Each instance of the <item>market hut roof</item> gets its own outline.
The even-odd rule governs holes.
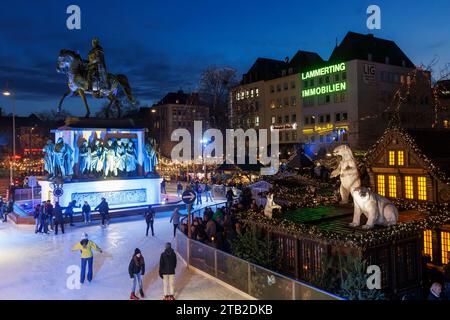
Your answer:
[[[367,153],[365,159],[365,163],[367,167],[371,166],[379,155],[383,152],[394,136],[394,135],[402,139],[404,144],[410,148],[422,162],[426,169],[439,180],[445,183],[450,183],[450,130],[440,129],[406,129],[394,126],[387,129],[381,137]]]

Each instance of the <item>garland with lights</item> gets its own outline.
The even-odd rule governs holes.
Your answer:
[[[308,238],[312,240],[325,241],[331,244],[336,244],[347,247],[361,247],[365,248],[380,244],[386,243],[408,237],[426,229],[430,229],[450,222],[450,216],[445,212],[440,212],[439,214],[429,215],[426,219],[400,223],[396,225],[388,228],[365,230],[365,232],[344,234],[328,231],[321,230],[314,225],[300,224],[275,216],[272,219],[266,218],[262,212],[250,211],[238,213],[238,219],[242,222],[257,225],[269,231],[285,234],[295,237],[301,236],[303,238]]]

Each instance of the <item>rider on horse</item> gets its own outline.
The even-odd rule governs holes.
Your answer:
[[[87,90],[92,89],[93,92],[98,92],[102,89],[106,89],[109,87],[103,48],[100,45],[99,38],[94,38],[92,41],[92,48],[88,55],[88,74],[87,78],[88,86]],[[96,86],[94,87],[94,83]]]

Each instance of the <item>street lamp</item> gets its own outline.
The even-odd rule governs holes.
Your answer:
[[[13,122],[12,126],[13,126],[12,130],[13,138],[13,158],[11,162],[10,160],[10,183],[12,186],[13,182],[14,171],[13,166],[15,165],[16,151],[16,141],[15,122],[15,115],[16,111],[15,102],[15,96],[11,91],[5,90],[2,94],[7,97],[12,97],[11,103],[12,101],[13,113],[12,122]]]

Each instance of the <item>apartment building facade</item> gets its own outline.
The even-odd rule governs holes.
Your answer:
[[[290,60],[272,60],[259,58],[248,72],[243,77],[243,81],[233,89],[230,99],[230,125],[234,128],[279,129],[280,149],[287,156],[301,142],[310,153],[317,153],[320,148],[324,147],[328,150],[339,144],[348,143],[352,148],[361,149],[369,148],[384,131],[392,113],[391,106],[395,93],[415,66],[397,45],[392,41],[377,38],[372,35],[365,35],[349,32],[339,45],[334,49],[329,59],[325,61],[316,53],[300,51]],[[251,113],[242,113],[242,105],[253,106]],[[251,91],[258,88],[258,96],[252,98]],[[259,73],[259,77],[254,76]]]
[[[165,156],[170,158],[172,149],[179,141],[171,141],[171,135],[174,130],[183,128],[188,130],[193,138],[194,134],[194,121],[202,121],[203,131],[208,128],[209,108],[201,103],[198,93],[187,93],[181,91],[169,93],[150,109],[154,119],[153,124],[152,132],[157,141],[159,147],[159,151]]]

